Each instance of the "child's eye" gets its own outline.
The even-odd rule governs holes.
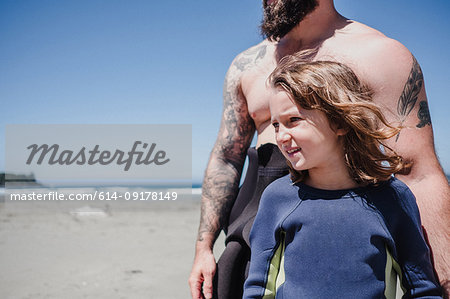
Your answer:
[[[272,125],[275,129],[275,131],[277,131],[279,126],[279,123],[275,122],[273,122]]]
[[[291,117],[290,120],[292,122],[294,122],[302,120],[302,118],[300,117]]]

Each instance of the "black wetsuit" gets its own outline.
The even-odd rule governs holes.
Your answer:
[[[285,159],[275,144],[265,144],[256,149],[251,147],[248,151],[249,162],[246,177],[241,187],[229,217],[228,225],[226,229],[226,247],[222,255],[218,261],[214,285],[214,298],[223,299],[233,299],[242,298],[243,292],[243,284],[248,274],[250,255],[249,236],[252,225],[257,212],[261,195],[264,190],[270,183],[279,178],[288,174],[288,168]]]

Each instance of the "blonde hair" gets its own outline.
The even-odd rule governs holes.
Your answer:
[[[344,64],[330,61],[321,61],[307,62],[299,56],[292,55],[282,59],[269,78],[273,87],[280,87],[292,96],[296,104],[304,109],[316,109],[324,112],[331,123],[335,124],[346,130],[346,134],[342,136],[345,159],[350,176],[357,182],[361,184],[376,184],[381,181],[387,181],[391,175],[400,171],[406,166],[402,158],[382,141],[399,134],[400,127],[389,124],[378,106],[372,102],[372,91],[365,85],[360,82],[352,70]],[[297,172],[288,161],[292,180],[298,182],[303,180],[307,174],[307,170]]]

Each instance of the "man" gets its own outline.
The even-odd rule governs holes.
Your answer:
[[[302,51],[310,51],[312,60],[334,60],[345,64],[352,68],[359,78],[373,89],[375,102],[383,106],[389,121],[401,122],[405,129],[388,144],[399,154],[414,163],[409,172],[398,176],[409,186],[416,196],[422,219],[431,247],[436,270],[442,284],[448,291],[450,272],[448,249],[450,245],[450,192],[448,183],[434,152],[433,137],[422,73],[419,65],[410,52],[398,42],[369,27],[341,16],[335,9],[333,0],[264,0],[264,19],[261,28],[267,39],[237,56],[228,70],[224,85],[224,110],[219,134],[211,155],[203,183],[201,220],[197,242],[195,259],[189,282],[193,298],[212,298],[214,277],[214,298],[240,298],[249,255],[248,235],[257,207],[257,196],[263,187],[281,174],[281,170],[260,185],[260,178],[249,180],[259,186],[236,199],[238,186],[246,154],[255,132],[257,133],[257,147],[264,148],[266,143],[275,143],[268,105],[271,94],[266,84],[266,80],[280,59],[287,55]],[[212,251],[213,245],[221,229],[227,230],[227,246],[216,267]],[[259,172],[249,167],[248,173],[254,174]],[[244,198],[251,203],[245,207]],[[258,156],[256,160],[264,164]]]

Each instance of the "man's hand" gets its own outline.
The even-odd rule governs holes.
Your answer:
[[[191,273],[189,279],[189,284],[191,292],[192,299],[203,299],[201,298],[211,299],[213,292],[213,279],[215,274],[216,268],[216,262],[212,250],[198,250],[195,257],[194,262]]]

